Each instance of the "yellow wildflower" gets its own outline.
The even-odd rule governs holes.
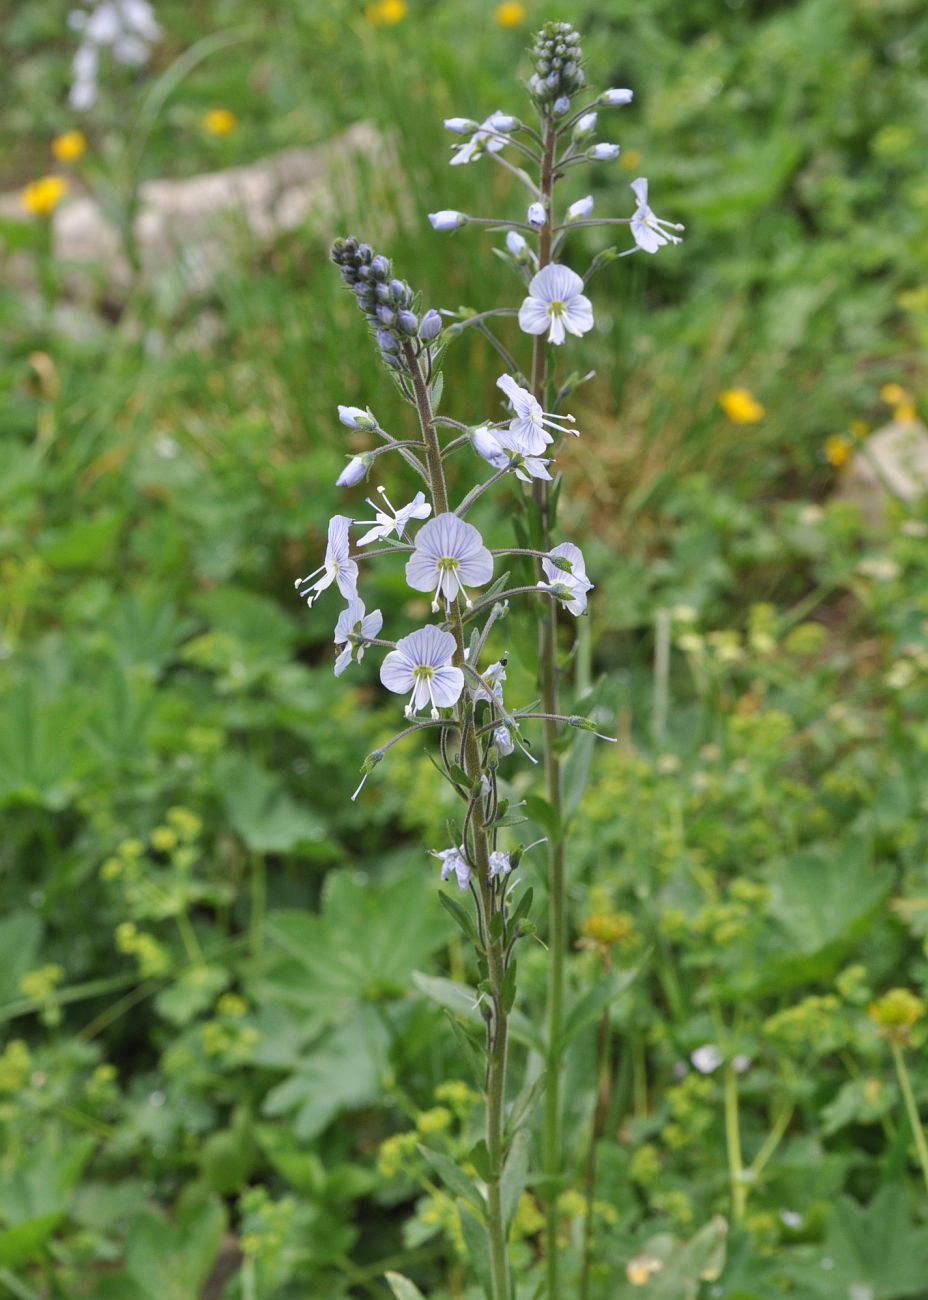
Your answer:
[[[630,1260],[626,1267],[626,1278],[632,1286],[643,1286],[648,1283],[652,1275],[661,1271],[663,1267],[663,1262],[651,1254],[643,1253]]]
[[[60,163],[73,163],[80,159],[85,152],[87,147],[86,137],[80,130],[72,130],[55,137],[52,141],[51,148],[53,155]]]
[[[888,406],[893,407],[911,403],[911,396],[899,383],[888,383],[881,387],[879,395],[882,401]]]
[[[750,424],[759,422],[765,416],[765,410],[749,390],[742,388],[726,390],[719,394],[718,401],[724,412],[730,421],[736,424]]]
[[[418,1115],[416,1122],[417,1130],[424,1135],[428,1135],[443,1132],[450,1126],[452,1119],[451,1111],[444,1107],[434,1107]]]
[[[851,421],[850,428],[850,433],[854,439],[860,441],[866,438],[870,432],[870,428],[866,421],[859,419]]]
[[[20,199],[23,208],[33,216],[48,217],[69,191],[69,183],[65,178],[57,176],[47,176],[28,184],[22,192]]]
[[[868,1008],[868,1014],[877,1026],[882,1036],[901,1044],[908,1042],[910,1032],[915,1023],[925,1015],[926,1005],[924,1001],[907,989],[896,988],[889,991]]]
[[[404,19],[408,11],[406,0],[375,0],[375,2],[368,5],[365,10],[365,17],[372,26],[389,26],[396,25]]]
[[[633,928],[632,918],[628,914],[611,912],[601,912],[586,918],[581,926],[584,937],[600,945],[607,946],[627,939]]]
[[[178,837],[176,832],[170,827],[161,825],[154,829],[151,834],[151,842],[153,847],[159,852],[164,853],[168,853],[175,848],[178,842]]]
[[[824,445],[824,454],[827,461],[833,468],[841,468],[848,462],[852,454],[852,444],[844,434],[834,434],[826,438]]]
[[[619,159],[619,165],[621,169],[629,173],[638,173],[640,168],[642,156],[640,150],[632,148],[622,150]]]
[[[494,11],[494,21],[501,27],[509,29],[521,26],[527,18],[527,11],[524,5],[514,0],[508,0],[499,4]]]
[[[231,110],[224,108],[217,108],[209,111],[202,117],[202,125],[207,134],[217,137],[229,136],[237,127],[237,117]]]

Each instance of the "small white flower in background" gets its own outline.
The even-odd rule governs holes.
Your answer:
[[[88,8],[73,9],[68,16],[69,27],[81,34],[81,42],[72,62],[73,81],[69,94],[70,107],[83,112],[95,105],[98,93],[99,54],[102,49],[109,49],[116,61],[126,66],[142,66],[148,61],[151,46],[161,38],[161,31],[149,0],[98,0]]]
[[[354,486],[367,476],[372,458],[368,455],[359,455],[351,459],[336,480],[336,486],[345,487]]]
[[[567,331],[579,338],[593,327],[594,321],[591,303],[583,293],[583,279],[572,270],[559,264],[550,264],[537,273],[529,283],[529,296],[525,298],[519,310],[519,324],[524,332],[537,336],[548,331],[548,341],[557,345],[564,343]]]
[[[507,757],[514,752],[514,745],[511,734],[507,726],[502,724],[493,731],[493,743],[501,757]]]
[[[592,195],[588,195],[583,198],[571,204],[567,211],[567,220],[571,221],[589,218],[594,208],[594,201]]]
[[[328,528],[328,540],[324,564],[305,577],[296,580],[295,587],[299,590],[300,598],[305,599],[311,609],[321,592],[336,582],[342,595],[348,600],[356,596],[358,569],[357,562],[350,557],[349,528],[352,522],[348,517],[337,515],[330,520]],[[313,580],[317,574],[322,574],[314,584]]]
[[[546,214],[544,205],[540,202],[533,202],[529,207],[527,211],[527,223],[536,229],[540,229],[545,225],[546,219]]]
[[[442,863],[440,877],[442,881],[449,879],[453,874],[461,891],[467,891],[470,878],[470,868],[464,855],[464,848],[462,844],[460,847],[438,851],[430,850],[431,855],[439,859]]]
[[[638,202],[636,210],[631,219],[631,232],[637,247],[648,253],[653,254],[660,248],[668,244],[680,244],[682,239],[671,231],[684,231],[684,226],[678,223],[673,223],[657,218],[648,205],[648,182],[646,178],[638,178],[630,184]],[[631,248],[621,255],[627,255],[637,250]]]
[[[356,525],[373,525],[358,541],[358,546],[365,546],[377,540],[387,539],[395,532],[399,540],[404,537],[406,527],[411,519],[425,519],[431,514],[431,505],[425,501],[424,493],[420,490],[411,502],[397,510],[389,501],[384,488],[380,486],[378,490],[383,500],[383,507],[379,507],[367,497],[367,503],[374,510],[375,521],[353,520]]]
[[[634,95],[633,90],[622,88],[611,88],[604,91],[600,97],[600,102],[605,105],[611,107],[624,106],[632,102]]]
[[[780,1209],[779,1216],[784,1225],[792,1230],[799,1230],[803,1225],[804,1220],[802,1214],[796,1211],[785,1209]]]
[[[611,161],[618,157],[620,152],[620,145],[613,143],[601,142],[592,147],[587,153],[587,157],[596,161]]]
[[[702,1074],[710,1074],[717,1070],[724,1062],[724,1057],[718,1047],[713,1044],[706,1044],[693,1051],[690,1058],[692,1064],[697,1071]]]
[[[455,134],[468,134],[478,129],[479,124],[473,119],[458,117],[445,119],[443,123],[445,129]]]
[[[451,513],[445,513],[430,520],[416,534],[413,553],[406,564],[406,580],[410,587],[421,592],[436,591],[433,609],[437,609],[439,595],[449,604],[467,587],[480,587],[492,579],[493,558],[475,527]]]
[[[459,145],[455,145],[450,165],[464,165],[476,160],[485,152],[494,153],[499,152],[506,143],[504,136],[518,125],[518,120],[497,110],[475,129],[469,140]],[[468,123],[468,127],[461,130],[448,126],[448,122],[461,123],[464,119],[447,119],[445,123],[446,127],[461,135],[474,124]]]
[[[420,709],[430,705],[432,718],[438,719],[438,709],[453,706],[460,697],[464,684],[463,670],[451,664],[456,645],[453,634],[431,625],[399,639],[396,649],[386,654],[380,669],[380,681],[390,691],[397,694],[410,693],[410,699],[404,710],[407,717],[413,717]]]
[[[429,213],[428,218],[432,226],[436,231],[445,232],[457,229],[466,224],[467,218],[465,214],[454,210],[441,210],[434,213]]]
[[[559,545],[552,549],[542,561],[542,568],[549,582],[538,582],[539,586],[549,591],[564,604],[565,608],[576,616],[583,614],[587,606],[587,593],[594,587],[586,575],[584,559],[578,547],[568,542]]]
[[[506,666],[505,661],[497,661],[491,665],[480,675],[483,685],[476,688],[474,695],[476,701],[483,700],[503,706],[503,683],[506,679]]]
[[[595,129],[597,121],[597,113],[594,111],[585,114],[579,119],[574,128],[574,138],[580,140],[585,138],[592,134]]]
[[[495,851],[490,854],[489,863],[489,879],[493,880],[502,877],[506,876],[512,871],[510,856],[508,853],[501,851]]]
[[[365,609],[365,604],[355,596],[340,614],[334,632],[334,642],[337,647],[343,647],[337,657],[334,668],[335,676],[340,677],[351,661],[360,662],[363,657],[365,643],[378,636],[383,624],[382,612],[378,609],[367,615]]]
[[[753,1059],[746,1055],[740,1054],[734,1057],[732,1061],[732,1065],[736,1073],[741,1074],[745,1073],[750,1069]]]
[[[338,414],[340,422],[347,427],[354,430],[373,431],[378,427],[377,421],[371,412],[367,409],[352,406],[338,405]]]
[[[528,390],[521,388],[512,376],[504,375],[497,379],[497,385],[507,396],[514,412],[514,417],[509,426],[510,432],[519,437],[525,450],[530,454],[537,454],[554,441],[554,435],[568,433],[578,436],[573,428],[565,427],[574,423],[573,416],[559,416],[544,412],[540,404]]]

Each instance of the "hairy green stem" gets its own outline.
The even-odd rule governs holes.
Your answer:
[[[891,1040],[891,1048],[896,1071],[913,1135],[925,1183],[928,1189],[928,1145],[914,1095],[908,1070],[899,1044]]]
[[[543,743],[546,795],[552,814],[552,829],[548,841],[549,923],[550,956],[547,1004],[547,1073],[544,1103],[542,1165],[549,1184],[546,1208],[546,1249],[547,1295],[552,1300],[559,1295],[559,1264],[557,1186],[562,1164],[561,1105],[562,1038],[567,934],[565,864],[561,824],[562,780],[559,755],[557,751],[558,723],[545,719]],[[544,604],[539,620],[539,681],[544,713],[558,715],[557,644],[557,609],[554,601]],[[538,264],[540,270],[551,262],[554,164],[557,133],[550,113],[545,122],[540,188],[548,219],[539,233]],[[534,341],[530,390],[537,401],[545,408],[547,384],[547,355],[545,335],[538,335]],[[552,547],[551,495],[548,481],[534,480],[533,493],[541,524],[542,549],[547,552]],[[545,579],[539,560],[535,561],[539,580]]]
[[[493,1013],[488,1028],[488,1053],[486,1083],[486,1119],[485,1136],[490,1172],[486,1185],[486,1212],[492,1300],[510,1300],[510,1280],[501,1194],[501,1178],[504,1156],[505,1091],[508,1051],[508,1014],[505,1003],[504,986],[506,959],[503,934],[487,933],[485,952]],[[434,423],[429,391],[411,344],[405,344],[404,351],[425,446],[435,514],[447,513],[449,508],[441,451]],[[484,915],[488,921],[494,910],[494,895],[490,874],[490,844],[485,818],[485,800],[481,793],[474,800],[471,823],[478,889]],[[480,747],[472,721],[466,718],[460,708],[459,720],[464,736],[464,768],[473,785],[478,786],[484,773]],[[458,603],[453,604],[451,627],[456,642],[455,665],[465,670],[465,633]]]

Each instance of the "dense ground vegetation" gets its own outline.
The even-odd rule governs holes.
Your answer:
[[[443,116],[503,108],[532,24],[552,15],[576,22],[605,84],[634,87],[619,160],[598,172],[597,201],[628,211],[628,180],[646,173],[688,232],[683,248],[625,260],[598,277],[593,379],[574,406],[584,437],[567,450],[570,493],[561,510],[600,578],[577,653],[563,670],[621,737],[607,753],[577,742],[568,765],[572,951],[567,1140],[584,1169],[597,1081],[595,1189],[583,1177],[560,1193],[565,1259],[576,1272],[589,1222],[596,1249],[591,1298],[895,1300],[928,1296],[927,1166],[916,1112],[928,1105],[923,998],[928,997],[928,512],[892,501],[877,532],[833,492],[880,423],[924,411],[928,335],[927,16],[915,0],[565,2],[558,9],[410,0],[409,6],[164,0],[156,6],[164,34],[145,72],[102,79],[100,104],[81,119],[66,106],[74,41],[65,4],[23,0],[3,20],[2,189],[56,170],[120,206],[132,178],[188,175],[323,141],[360,119],[385,132],[386,173],[368,166],[333,201],[356,226],[360,191],[378,194],[378,239],[434,306],[480,308],[499,299],[504,273],[478,235],[435,235],[424,211],[469,206],[462,169],[448,169]],[[385,1296],[384,1267],[400,1267],[432,1299],[469,1297],[458,1210],[421,1147],[458,1158],[474,1144],[476,1093],[452,1025],[470,961],[436,899],[436,867],[421,845],[444,843],[448,802],[424,751],[396,749],[354,805],[359,760],[392,731],[368,663],[350,680],[332,679],[330,628],[293,599],[293,580],[320,544],[351,435],[336,422],[336,403],[367,404],[398,422],[325,251],[334,217],[254,245],[230,231],[230,260],[206,288],[184,269],[124,292],[100,276],[80,289],[45,254],[46,223],[0,218],[0,470],[0,1295],[192,1300],[202,1292],[245,1300]],[[499,367],[480,341],[465,335],[447,352],[460,419],[487,409]],[[152,85],[186,51],[216,32],[229,38],[176,81],[131,158],[125,146]],[[540,943],[522,961],[516,1051],[537,1050],[546,956]],[[515,1259],[530,1279],[540,1251],[541,1204],[530,1186],[515,1213]],[[528,699],[531,626],[512,619],[509,673]],[[71,165],[52,162],[50,140],[79,125],[89,146]],[[501,212],[521,207],[502,171],[492,181]],[[218,107],[235,113],[230,133],[210,133],[202,119]]]

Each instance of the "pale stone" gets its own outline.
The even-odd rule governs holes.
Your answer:
[[[886,425],[865,439],[842,474],[834,495],[836,499],[848,501],[859,506],[868,522],[879,525],[884,522],[887,499],[894,498],[910,505],[928,492],[928,429],[918,421],[894,422]]]

